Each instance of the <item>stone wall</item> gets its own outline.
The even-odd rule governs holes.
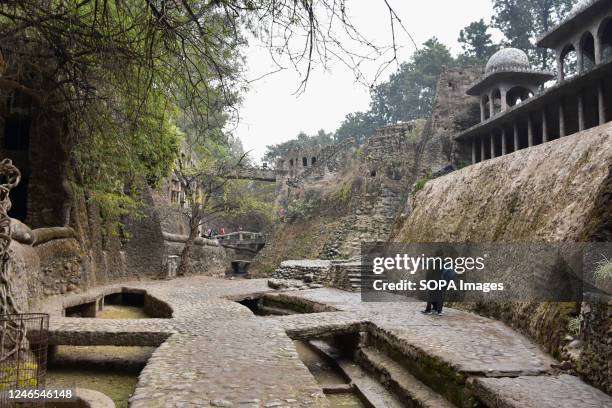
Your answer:
[[[277,270],[272,275],[273,278],[282,279],[288,279],[305,280],[317,283],[322,283],[329,280],[329,275],[332,265],[331,261],[323,260],[289,260],[287,261],[283,261]]]
[[[542,241],[589,242],[596,241],[609,242],[612,237],[612,202],[609,197],[612,186],[612,125],[608,124],[564,138],[470,166],[440,178],[428,182],[412,201],[410,213],[393,240],[405,242],[485,242]],[[484,314],[491,315],[508,323],[542,344],[555,355],[559,355],[569,318],[577,315],[580,304],[554,303],[521,303],[463,305]],[[609,337],[590,337],[588,341],[609,349]],[[588,378],[595,382],[599,380],[590,373]]]
[[[583,320],[581,329],[582,345],[577,369],[580,374],[609,394],[612,394],[612,296],[587,294],[585,301],[582,306],[581,316]]]
[[[216,243],[210,244],[200,242],[194,245],[191,250],[191,264],[193,273],[199,275],[214,276],[219,277],[224,276],[226,271],[230,266],[230,259],[225,249]],[[184,247],[184,243],[165,241],[164,246],[164,252],[165,256],[180,256]]]
[[[466,66],[455,68],[446,68],[442,71],[437,84],[436,97],[433,105],[429,131],[426,135],[431,141],[424,146],[422,154],[423,168],[428,169],[433,173],[452,162],[455,167],[462,167],[471,162],[471,157],[465,158],[452,138],[457,134],[480,122],[479,98],[467,95],[467,90],[482,77],[484,71],[482,66]]]
[[[347,146],[317,169],[311,168],[312,173],[296,188],[280,187],[277,202],[279,206],[285,205],[297,196],[304,197],[309,189],[325,194],[326,190],[339,190],[332,194],[342,198],[340,206],[333,200],[324,201],[319,208],[314,209],[308,220],[292,220],[288,223],[276,226],[266,247],[256,259],[254,266],[260,273],[273,271],[282,260],[304,258],[346,259],[358,256],[362,242],[387,240],[402,212],[415,183],[453,169],[453,147],[451,136],[458,131],[466,129],[480,120],[478,99],[466,96],[465,91],[482,73],[482,68],[478,67],[444,69],[439,79],[431,119],[391,125],[378,130],[362,147]],[[308,241],[307,248],[292,243]],[[325,156],[325,152],[320,152],[318,156]],[[299,157],[297,153],[288,157]],[[281,164],[287,166],[288,160]]]
[[[75,239],[59,239],[47,242],[41,245],[34,246],[34,250],[40,261],[40,273],[35,281],[30,284],[32,295],[42,295],[46,296],[76,291],[79,288],[85,288],[91,285],[92,276],[87,273],[86,261],[80,247],[79,242]]]
[[[150,189],[145,189],[141,194],[141,199],[144,205],[142,209],[143,217],[136,219],[129,219],[126,223],[126,228],[131,237],[124,245],[127,256],[127,266],[131,274],[138,276],[161,277],[166,276],[162,266],[166,263],[165,244],[160,217]]]
[[[313,283],[348,291],[359,290],[360,278],[361,264],[347,261],[311,260],[290,260],[282,262],[278,269],[272,274],[272,278],[277,279],[299,280],[308,283]]]

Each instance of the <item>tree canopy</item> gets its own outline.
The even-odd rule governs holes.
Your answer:
[[[226,137],[225,125],[235,119],[241,93],[248,85],[243,70],[247,34],[268,47],[272,59],[279,65],[289,65],[301,73],[301,88],[305,87],[312,69],[336,58],[352,69],[358,79],[362,79],[361,62],[377,60],[396,49],[392,32],[390,44],[377,45],[367,40],[350,20],[348,0],[322,0],[315,3],[286,0],[268,0],[255,2],[250,0],[22,0],[18,2],[0,2],[0,90],[9,94],[16,92],[30,96],[39,114],[63,121],[64,137],[74,162],[75,179],[95,197],[125,204],[126,187],[135,185],[143,180],[154,186],[172,171],[182,144],[201,143],[208,138],[220,140]],[[400,20],[385,0],[378,3],[388,11],[393,27],[403,27]]]
[[[548,31],[556,24],[570,11],[576,0],[493,0],[494,15],[492,20],[493,26],[499,29],[505,35],[504,45],[511,46],[526,51],[534,64],[539,64],[542,69],[551,68],[550,51],[536,47],[536,40],[542,34]]]
[[[499,45],[493,42],[492,36],[489,32],[490,26],[482,19],[471,23],[460,31],[458,41],[461,45],[462,49],[462,53],[458,56],[458,63],[462,65],[467,64],[477,64],[484,65],[493,54],[499,49]]]
[[[263,161],[274,165],[276,160],[284,156],[289,152],[293,150],[307,148],[322,147],[333,144],[334,142],[333,134],[327,133],[322,129],[313,135],[309,135],[301,131],[294,139],[279,144],[267,146],[267,150],[263,158]]]

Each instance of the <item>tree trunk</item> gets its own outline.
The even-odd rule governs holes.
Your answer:
[[[191,273],[191,264],[190,260],[191,256],[191,252],[194,242],[198,235],[198,223],[191,223],[196,226],[190,225],[190,233],[182,251],[180,256],[180,260],[179,265],[177,269],[177,276],[185,276]]]

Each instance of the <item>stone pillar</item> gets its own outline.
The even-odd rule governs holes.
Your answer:
[[[491,158],[495,158],[495,135],[492,131],[490,137]]]
[[[598,84],[598,109],[599,125],[602,125],[606,123],[606,110],[604,92],[604,84],[601,80]]]
[[[476,162],[476,142],[474,137],[471,141],[471,148],[472,164],[475,164]]]
[[[548,133],[548,129],[547,118],[546,109],[544,108],[542,115],[542,142],[545,143],[548,141],[549,137]]]
[[[564,137],[566,136],[565,123],[564,110],[563,101],[561,101],[559,105],[559,131],[560,137]]]
[[[602,60],[602,47],[601,40],[599,35],[595,35],[594,38],[594,51],[595,65],[597,65],[601,64]]]
[[[584,62],[584,55],[582,47],[573,47],[578,51],[576,52],[577,56],[577,73],[581,75],[584,71],[584,66],[583,68]]]
[[[480,141],[481,143],[481,161],[484,161],[486,159],[485,156],[485,138],[486,137],[482,136]]]
[[[519,137],[518,128],[518,124],[519,123],[515,122],[513,124],[513,135],[514,151],[518,151],[520,148]]]
[[[584,107],[583,93],[579,93],[578,96],[578,119],[579,131],[583,131],[585,128]]]
[[[502,128],[501,139],[502,144],[501,142],[502,155],[506,155],[507,153],[507,136],[505,127]]]
[[[495,114],[495,106],[493,96],[493,92],[490,92],[489,95],[489,104],[490,118],[492,118]]]
[[[485,113],[486,106],[483,98],[481,96],[480,102],[481,120],[481,122],[484,122],[486,119],[486,111]]]
[[[504,87],[502,87],[501,89],[500,87],[501,106],[501,110],[502,112],[506,111],[508,107],[507,102],[507,98],[506,100],[507,94],[507,89]]]
[[[533,130],[533,126],[531,114],[528,114],[527,120],[528,132],[528,147],[532,147],[534,145]]]

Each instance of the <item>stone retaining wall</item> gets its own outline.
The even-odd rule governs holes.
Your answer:
[[[224,275],[226,270],[230,267],[230,260],[224,248],[218,245],[194,245],[191,249],[191,263],[192,269],[195,274],[209,276],[219,277]],[[165,256],[180,256],[185,243],[165,241],[163,245]]]
[[[583,319],[581,331],[582,347],[577,369],[579,373],[608,393],[612,395],[612,297],[604,295],[586,294],[582,307],[581,314]]]
[[[412,210],[393,240],[404,242],[507,242],[520,241],[609,242],[612,238],[612,202],[609,197],[612,190],[612,125],[609,124],[471,166],[428,182],[412,201]],[[520,330],[544,346],[552,353],[558,356],[565,336],[569,319],[579,312],[580,305],[575,303],[483,303],[464,305],[480,313],[498,318]],[[593,334],[599,332],[604,314],[593,313],[584,332],[593,350],[610,350],[609,335]],[[595,366],[585,374],[589,380],[601,387],[610,386],[600,380],[610,372],[595,374]],[[515,285],[522,284],[518,278]]]
[[[306,280],[317,283],[325,283],[329,281],[329,276],[332,264],[331,261],[325,260],[291,260],[282,262],[279,268],[273,273],[272,277],[279,279],[287,279]]]
[[[276,279],[281,279],[302,280],[308,283],[313,283],[344,290],[351,291],[358,288],[358,284],[353,281],[352,275],[358,275],[360,270],[360,264],[352,262],[344,261],[314,260],[291,260],[282,262],[280,267],[273,273],[272,277]]]

